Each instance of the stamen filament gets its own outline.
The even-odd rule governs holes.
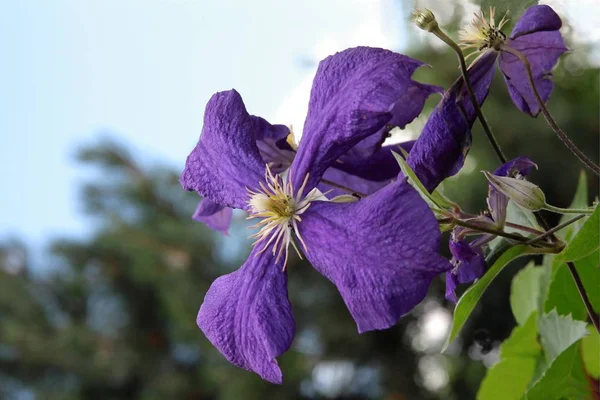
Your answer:
[[[261,220],[250,228],[260,229],[249,237],[255,239],[253,246],[261,245],[260,253],[271,247],[271,252],[278,262],[285,252],[284,271],[289,255],[288,247],[292,246],[302,260],[302,255],[298,246],[295,242],[293,236],[294,232],[306,253],[307,247],[299,232],[298,223],[302,221],[300,215],[306,211],[312,202],[320,198],[322,194],[315,188],[304,196],[309,178],[308,173],[305,177],[302,184],[297,192],[294,191],[291,176],[291,170],[288,171],[287,180],[278,174],[274,174],[267,163],[265,171],[265,180],[258,183],[259,190],[247,190],[249,197],[248,203],[250,207],[248,219],[260,218]]]

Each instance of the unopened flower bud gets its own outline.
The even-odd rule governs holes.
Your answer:
[[[537,211],[547,207],[544,193],[538,186],[526,180],[508,177],[496,176],[486,171],[482,171],[488,180],[495,188],[517,204],[522,207],[532,211]]]
[[[337,203],[350,203],[358,201],[360,199],[357,197],[352,195],[348,195],[345,194],[334,197],[330,201]]]
[[[433,13],[427,9],[422,10],[415,10],[411,15],[411,20],[420,28],[426,31],[431,32],[438,28],[438,24]]]

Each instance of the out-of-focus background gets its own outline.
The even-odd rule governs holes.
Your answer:
[[[180,189],[177,177],[201,130],[204,105],[215,91],[237,88],[250,111],[274,123],[291,124],[300,134],[312,79],[319,59],[345,48],[364,44],[405,52],[432,65],[416,73],[416,79],[447,86],[459,75],[455,57],[444,45],[407,22],[414,3],[400,0],[310,0],[299,2],[226,0],[218,2],[195,0],[25,0],[0,3],[0,129],[1,191],[0,202],[0,399],[472,399],[487,368],[497,360],[497,344],[507,337],[515,323],[508,304],[510,278],[521,264],[511,265],[489,289],[459,340],[440,355],[454,307],[443,299],[444,279],[435,282],[427,299],[393,329],[359,335],[335,288],[304,262],[293,258],[289,266],[291,296],[298,332],[291,350],[279,359],[285,383],[277,387],[227,363],[195,326],[196,313],[210,283],[218,276],[239,267],[251,249],[243,214],[238,214],[227,238],[189,219],[199,198]],[[563,30],[572,51],[563,57],[555,71],[555,90],[548,105],[558,121],[586,153],[597,161],[599,148],[599,5],[595,0],[548,1],[566,22]],[[541,168],[531,176],[545,191],[551,203],[564,207],[570,203],[581,167],[541,119],[521,114],[512,104],[499,74],[483,109],[508,156],[529,155]],[[487,184],[480,170],[497,167],[490,148],[476,122],[473,147],[464,169],[445,185],[446,193],[473,213],[484,207]],[[433,10],[444,27],[455,36],[458,25],[471,19],[478,5],[462,1],[418,1]],[[431,98],[424,115],[393,139],[416,137],[438,98]],[[590,177],[591,196],[598,194],[598,182]]]

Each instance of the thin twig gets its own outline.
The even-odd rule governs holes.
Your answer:
[[[506,221],[505,220],[505,225],[512,228],[524,231],[530,233],[538,235],[541,235],[545,233],[536,229],[517,224]]]
[[[480,121],[488,140],[490,143],[496,155],[502,164],[506,163],[507,161],[484,115],[481,110],[473,89],[471,81],[468,74],[468,70],[464,56],[461,49],[456,42],[455,42],[439,28],[432,30],[435,35],[447,44],[454,50],[458,57],[462,76],[466,85],[467,91],[477,116]]]
[[[497,230],[474,224],[469,223],[461,220],[455,219],[454,222],[456,225],[486,233],[507,238],[522,243],[526,242],[527,238],[500,230]],[[545,247],[554,247],[550,244],[543,242],[538,244]]]
[[[600,176],[600,167],[596,164],[583,153],[568,136],[557,124],[551,115],[540,95],[535,84],[530,64],[526,57],[519,51],[503,44],[500,49],[514,55],[524,64],[530,86],[539,105],[541,111],[549,125],[563,143],[584,165],[595,173],[595,174]]]
[[[580,277],[573,262],[566,262],[572,276],[578,291],[582,299],[588,314],[592,322],[598,333],[600,333],[600,322],[598,314],[596,314],[591,304],[584,287]]]
[[[586,216],[584,215],[579,215],[557,226],[538,236],[524,243],[524,244],[528,245],[536,243],[538,241],[545,239],[546,237],[553,236],[555,232],[579,220],[584,217]]]

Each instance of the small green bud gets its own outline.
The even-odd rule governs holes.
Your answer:
[[[436,20],[435,16],[428,8],[423,10],[416,10],[412,12],[411,17],[411,21],[415,23],[418,27],[426,31],[431,32],[438,28],[438,24]]]
[[[511,200],[523,208],[533,211],[538,211],[547,207],[545,196],[542,190],[536,185],[526,180],[508,177],[503,177],[494,175],[486,171],[482,171],[492,186],[505,195]]]
[[[355,202],[359,200],[359,198],[352,195],[348,195],[344,194],[335,197],[331,199],[332,202],[339,203],[350,203]]]

